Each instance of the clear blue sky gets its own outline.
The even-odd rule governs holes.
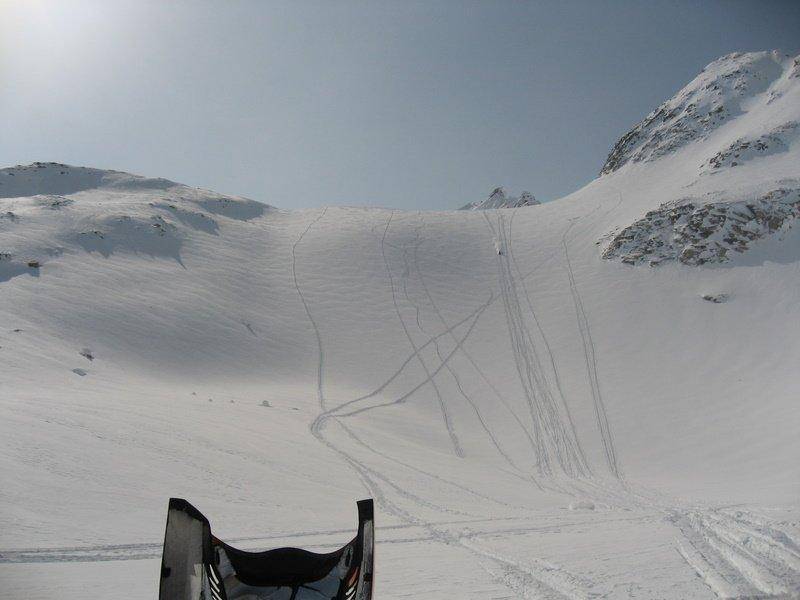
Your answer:
[[[44,160],[130,171],[262,200],[286,208],[339,204],[446,210],[483,197],[498,184],[515,193],[525,188],[543,200],[561,197],[594,178],[616,138],[695,76],[709,61],[729,52],[779,48],[797,54],[800,37],[800,1],[738,1],[430,2],[265,1],[261,2],[0,0],[0,166]]]

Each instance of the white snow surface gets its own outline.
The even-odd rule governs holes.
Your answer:
[[[649,212],[683,197],[738,201],[795,184],[800,177],[798,139],[789,135],[780,150],[708,171],[708,160],[741,139],[756,139],[800,117],[797,59],[777,57],[766,68],[775,83],[736,101],[742,110],[709,133],[652,160],[630,161],[566,198],[538,206],[494,211],[407,212],[360,208],[287,211],[162,180],[47,163],[0,170],[0,584],[0,598],[155,598],[167,498],[186,497],[210,518],[216,535],[246,549],[298,545],[325,552],[348,541],[355,528],[355,500],[373,496],[377,505],[376,598],[788,598],[800,595],[800,376],[800,238],[790,222],[721,264],[634,266],[600,257],[609,238]],[[706,68],[726,70],[723,58]]]

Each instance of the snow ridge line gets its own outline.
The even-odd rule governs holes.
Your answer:
[[[324,352],[321,335],[317,324],[312,315],[307,302],[299,286],[296,268],[296,251],[297,247],[313,225],[320,221],[325,215],[328,207],[324,207],[319,215],[311,221],[292,246],[292,272],[294,285],[303,305],[304,309],[313,328],[317,342],[318,348],[318,384],[317,391],[320,408],[325,411],[325,404],[323,389]]]

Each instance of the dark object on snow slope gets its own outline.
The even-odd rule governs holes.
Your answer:
[[[209,520],[186,500],[171,498],[169,505],[162,561],[159,600],[233,600],[238,599],[269,600],[370,600],[372,596],[374,524],[372,499],[358,502],[359,527],[356,537],[340,549],[329,554],[319,554],[296,548],[280,548],[262,552],[246,552],[232,547],[211,535]]]

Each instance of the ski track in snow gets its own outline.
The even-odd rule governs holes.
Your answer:
[[[522,472],[510,456],[501,446],[496,436],[491,430],[476,403],[466,392],[455,370],[448,360],[446,364],[438,341],[434,338],[434,347],[441,363],[445,365],[447,370],[453,379],[460,395],[472,408],[481,426],[498,453],[514,471]],[[419,243],[415,243],[413,251],[413,261],[415,272],[426,297],[443,328],[448,329],[447,323],[435,302],[426,284],[418,263],[418,251]],[[406,267],[403,286],[407,300],[415,307],[417,318],[417,326],[421,332],[428,334],[420,321],[420,307],[409,297],[407,285],[410,274],[410,267],[407,254],[404,250],[403,259]],[[463,344],[460,348],[464,353]],[[416,234],[419,235],[419,227]],[[421,215],[417,216],[422,219]]]
[[[488,299],[452,324],[448,323],[420,267],[419,250],[427,241],[419,235],[426,225],[421,215],[413,244],[403,247],[387,242],[392,216],[384,224],[381,248],[397,314],[412,351],[387,379],[367,394],[329,406],[324,393],[325,362],[324,341],[312,307],[304,295],[298,258],[303,243],[326,214],[324,209],[308,223],[292,245],[291,277],[317,341],[317,393],[320,412],[308,427],[312,435],[350,466],[382,510],[395,517],[401,524],[377,528],[385,534],[382,544],[431,542],[459,548],[473,555],[493,578],[518,598],[591,598],[599,582],[572,573],[543,559],[510,557],[488,545],[491,540],[571,527],[566,521],[542,526],[531,516],[492,518],[438,504],[404,487],[385,470],[367,463],[368,456],[493,505],[523,513],[535,512],[393,456],[370,445],[346,420],[379,408],[399,405],[429,383],[438,392],[436,379],[447,373],[495,450],[509,468],[508,473],[541,490],[579,499],[586,498],[600,505],[647,513],[635,519],[662,519],[672,524],[680,535],[674,549],[715,595],[721,598],[788,598],[800,585],[800,546],[779,525],[752,513],[710,508],[681,508],[680,502],[646,492],[635,492],[622,478],[597,377],[596,352],[569,256],[569,234],[577,220],[568,223],[561,242],[596,414],[612,481],[591,477],[558,377],[558,366],[525,281],[536,269],[555,258],[552,254],[523,276],[512,243],[513,212],[509,221],[499,212],[495,229],[486,213],[482,214],[493,239],[498,240],[502,251],[497,257],[499,296],[490,289]],[[502,300],[517,369],[532,417],[528,427],[464,345],[482,315],[498,299]],[[537,478],[524,471],[507,451],[465,387],[452,357],[460,354],[520,428],[541,464],[550,467]],[[0,563],[46,563],[152,559],[160,556],[161,544],[145,543],[53,548],[0,550]],[[326,541],[327,536],[349,533],[349,529],[234,538],[228,541],[250,543],[305,537],[315,542],[318,548],[338,548],[340,541]],[[381,396],[416,359],[423,367],[425,378],[386,402]],[[416,344],[401,311],[398,284],[409,307],[415,311],[415,324],[426,341]],[[388,247],[402,257],[403,273],[399,278],[393,274]],[[438,361],[434,366],[422,357],[422,351],[432,346]],[[520,298],[522,295],[535,331],[528,328]],[[439,392],[442,414],[446,415],[449,398]],[[484,524],[467,530],[452,531],[453,525]],[[437,513],[446,520],[423,518],[423,512]],[[409,287],[414,282],[422,296],[415,299]],[[341,444],[342,440],[350,440],[360,452]],[[414,531],[411,535],[393,537],[392,532]],[[343,435],[341,441],[334,435],[333,423]],[[437,325],[433,329],[426,316],[432,314]],[[554,472],[553,466],[560,465],[562,474]]]
[[[500,212],[497,216],[498,226],[496,230],[484,212],[487,225],[500,246],[497,256],[499,280],[512,351],[520,381],[528,406],[533,426],[532,436],[537,444],[537,459],[540,475],[551,475],[554,471],[554,459],[565,474],[572,476],[582,476],[590,473],[576,434],[566,423],[561,414],[565,405],[562,398],[560,410],[538,355],[537,350],[525,321],[519,301],[517,286],[508,256],[508,241],[504,218]]]
[[[376,388],[366,394],[339,404],[331,409],[325,411],[318,416],[315,422],[337,414],[343,409],[353,405],[375,397],[381,393],[402,374],[405,369],[416,357],[416,353],[412,352],[400,365],[396,371]],[[489,304],[480,306],[452,325],[449,329],[434,336],[429,339],[423,344],[418,347],[421,352],[435,341],[434,340],[449,334],[463,324],[475,319],[484,309]],[[394,402],[399,403],[404,401],[416,391],[426,384],[428,380],[424,380],[409,392],[404,394]]]
[[[391,212],[381,239],[381,250],[389,281],[394,307],[399,321],[403,329],[405,335],[426,375],[427,380],[433,389],[439,405],[445,427],[447,431],[451,441],[455,455],[460,458],[464,458],[464,453],[448,412],[446,405],[439,388],[430,370],[408,330],[408,328],[404,320],[397,301],[397,296],[392,272],[386,254],[385,240],[390,227],[394,212]]]
[[[759,519],[745,512],[720,509],[692,510],[675,510],[668,510],[669,518],[681,532],[684,539],[677,542],[677,549],[682,558],[693,568],[708,587],[720,598],[784,598],[795,597],[800,587],[800,549],[795,541],[763,519]]]
[[[567,236],[575,221],[567,227],[562,237],[562,244],[564,252],[565,263],[568,275],[571,295],[574,303],[578,327],[583,346],[589,383],[594,404],[598,427],[601,437],[607,464],[610,472],[619,479],[623,477],[616,454],[615,446],[604,403],[597,373],[597,366],[596,349],[591,334],[589,323],[577,285],[569,256]]]
[[[323,433],[327,419],[334,417],[350,439],[370,452],[432,479],[461,488],[468,493],[485,498],[482,494],[392,457],[369,446],[341,419],[373,409],[396,404],[397,400],[337,414],[338,407],[322,413],[311,427],[313,434],[327,446],[344,458],[354,470],[381,507],[409,527],[421,527],[429,532],[424,539],[461,547],[488,563],[483,566],[494,579],[522,598],[589,598],[593,582],[575,575],[544,561],[533,559],[524,564],[487,548],[477,542],[484,535],[474,534],[466,537],[448,532],[439,525],[416,516],[389,498],[382,485],[419,508],[453,514],[454,510],[434,504],[408,492],[385,475],[368,466],[352,454],[333,444]],[[775,577],[797,577],[791,546],[788,555],[791,560],[774,564],[776,559],[765,558],[755,549],[745,556],[728,551],[719,555],[712,567],[691,559],[682,542],[677,542],[677,548],[689,565],[698,572],[705,582],[714,582],[716,577],[728,582],[728,587],[709,586],[719,597],[742,597],[742,593],[755,597],[780,594],[793,587],[781,587]],[[549,488],[573,497],[591,498],[609,504],[649,509],[674,523],[694,549],[700,544],[689,528],[673,516],[675,503],[635,494],[625,483],[622,488],[580,477],[567,483],[554,480]],[[519,276],[519,267],[512,253],[510,234],[500,214],[496,231],[484,213],[493,237],[499,238],[506,253],[498,255],[506,265],[500,269],[500,284],[509,325],[509,334],[529,344],[528,351],[537,358],[532,361],[524,349],[520,351],[525,370],[542,369],[530,334],[521,315],[518,292],[511,266],[515,269],[524,287],[525,277]],[[609,469],[616,478],[621,479],[621,473],[616,461],[610,429],[606,428],[607,419],[596,376],[596,360],[586,315],[569,260],[567,236],[576,221],[572,221],[561,236],[579,331],[584,346],[593,400],[600,416],[598,422],[609,462]],[[455,337],[456,326],[448,327],[424,281],[416,256],[420,242],[418,238],[413,246],[415,271],[429,304],[446,331],[430,336],[426,345],[434,344],[440,364],[432,371],[426,367],[426,380],[411,390],[412,394],[445,369],[458,381],[450,360],[457,351],[467,354],[463,344],[480,314],[494,298],[478,310],[466,335],[460,339]],[[390,277],[396,311],[404,327],[405,334],[418,358],[422,348],[415,345],[402,317],[390,268],[385,252],[385,238],[391,222],[390,216],[381,239],[385,263]],[[407,301],[414,307],[418,327],[424,333],[419,305],[412,301],[407,288],[410,271],[406,248],[392,246],[402,253],[405,268],[403,286]],[[533,309],[533,304],[525,287],[526,303],[543,341],[555,378],[557,373],[555,358]],[[452,336],[456,347],[447,356],[442,356],[438,342],[445,335]],[[776,538],[771,542],[762,542],[762,547],[781,557],[787,556],[781,545],[775,551]],[[568,411],[564,405],[566,423],[558,421],[563,429],[569,428],[577,438]],[[523,527],[502,532],[506,535],[525,532]],[[391,378],[396,377],[410,361],[410,357]],[[556,384],[559,396],[565,402],[560,385]],[[718,539],[705,533],[704,540]],[[573,452],[571,456],[574,461],[581,453]],[[529,379],[542,386],[541,379]],[[353,401],[348,401],[339,406],[349,406]],[[474,359],[471,364],[478,370]]]
[[[488,300],[476,309],[470,318],[471,322],[466,332],[458,341],[458,345],[449,352],[445,358],[445,362],[441,364],[432,371],[418,384],[394,400],[347,411],[348,412],[330,411],[334,416],[341,417],[352,416],[376,409],[403,403],[410,397],[420,389],[429,383],[431,378],[435,377],[445,366],[471,334],[481,315],[491,303],[492,297],[490,296]]]
[[[513,247],[513,238],[512,234],[513,222],[518,210],[516,207],[512,213],[509,223],[508,230],[508,254],[516,272],[530,312],[543,343],[548,356],[558,394],[562,400],[566,416],[569,422],[570,429],[575,437],[578,438],[577,432],[561,383],[555,357],[547,337],[542,327],[538,317],[534,309],[527,286],[526,277],[523,276],[515,255]],[[580,461],[586,465],[587,472],[592,472],[586,459],[582,446],[578,443],[578,449],[580,453]]]
[[[325,403],[323,391],[324,361],[324,353],[321,335],[317,324],[312,315],[307,302],[303,295],[298,282],[296,266],[297,262],[296,253],[296,249],[304,237],[310,230],[312,226],[319,222],[325,215],[327,211],[326,206],[317,217],[312,220],[299,236],[292,246],[292,274],[295,288],[303,305],[305,312],[314,331],[319,352],[318,369],[317,379],[318,383],[318,401],[321,409],[325,411]]]
[[[415,504],[420,508],[451,512],[450,509],[434,505],[405,490],[385,475],[371,468],[353,454],[338,446],[325,436],[325,426],[328,419],[320,420],[319,416],[310,426],[311,433],[322,443],[345,460],[353,469],[371,495],[379,506],[409,526],[418,526],[428,531],[432,540],[449,545],[458,545],[471,553],[500,567],[505,575],[497,578],[499,582],[513,590],[528,590],[532,587],[549,592],[545,597],[556,598],[568,598],[581,597],[572,591],[568,594],[563,594],[558,590],[564,587],[564,582],[575,577],[569,575],[557,585],[552,584],[555,569],[532,566],[524,567],[495,553],[470,543],[432,523],[414,515],[389,498],[386,492],[377,481],[381,481],[401,497]],[[430,372],[419,355],[419,350],[414,344],[400,313],[390,267],[386,257],[384,241],[392,219],[391,215],[385,227],[381,245],[385,263],[390,279],[395,307],[407,337],[426,372],[426,381],[433,383],[433,379],[447,361],[461,346],[476,322],[478,315],[474,318],[470,329],[434,372]],[[352,437],[356,436],[340,421],[340,426]],[[366,409],[349,413],[351,416]],[[337,421],[346,415],[338,415]],[[319,346],[321,353],[322,349],[321,342]],[[318,387],[322,387],[321,381]]]
[[[542,561],[535,560],[526,564],[504,557],[477,544],[438,529],[436,525],[415,517],[386,498],[382,491],[378,496],[386,510],[410,525],[416,524],[429,530],[431,539],[447,544],[456,544],[489,561],[492,566],[486,567],[490,574],[520,597],[571,598],[588,598],[587,590],[592,587],[592,581],[580,578]],[[724,594],[714,590],[721,597],[741,597],[755,590],[757,598],[766,595],[784,594],[795,585],[781,587],[776,578],[796,577],[798,573],[793,562],[795,556],[789,551],[790,560],[781,563],[776,567],[773,563],[765,575],[763,565],[770,565],[769,560],[776,561],[758,554],[759,550],[752,550],[749,556],[732,554],[730,548],[736,546],[731,544],[723,560],[728,562],[716,565],[716,570],[700,571],[704,580],[713,579],[713,573],[725,572],[725,564],[733,565],[727,579],[732,583]],[[609,488],[606,484],[582,479],[573,482],[574,493],[569,494],[598,499],[602,501],[649,509],[664,515],[671,515],[669,507],[676,506],[675,502],[664,503],[633,493],[627,485]],[[567,235],[574,223],[573,221],[566,229],[562,240],[569,273],[570,286],[574,301],[581,339],[586,341],[587,370],[596,383],[596,360],[592,360],[594,349],[588,322],[569,261]],[[377,474],[350,457],[351,464],[361,472],[362,480],[373,492],[377,492],[375,481],[370,475],[386,481],[385,476]],[[599,387],[593,387],[593,400],[599,399],[596,406],[602,418],[608,423]],[[780,557],[786,556],[786,551],[780,546],[775,550],[775,538],[770,536],[771,541],[761,545]],[[621,480],[621,473],[616,461],[615,453],[610,452],[610,470],[615,477]],[[613,450],[613,440],[608,429],[601,428],[601,432],[606,434],[603,446]],[[511,255],[510,235],[503,229],[500,238]],[[554,358],[548,344],[546,344],[553,368],[557,372]],[[426,290],[426,296],[431,305],[436,306],[430,293]],[[452,353],[445,360],[437,350],[442,365],[447,364]],[[421,328],[419,307],[415,305],[417,321]],[[445,328],[446,324],[438,309],[434,308]],[[426,503],[420,503],[418,498],[410,497],[416,504],[424,507]],[[531,313],[535,315],[529,295],[527,299]],[[685,528],[679,528],[687,538],[692,539]],[[501,217],[498,223],[498,231],[505,226]],[[503,285],[501,276],[501,286],[516,291],[509,283]],[[417,265],[417,275],[424,282],[423,276]],[[434,345],[438,348],[438,336],[433,336]],[[463,338],[458,346],[463,353]],[[395,484],[388,482],[393,489],[399,490]],[[545,340],[544,333],[537,322],[541,334]],[[690,563],[693,568],[698,569],[696,563]],[[440,365],[433,377],[441,370]],[[419,247],[415,243],[414,252]],[[529,333],[525,339],[531,340]],[[406,265],[407,258],[403,249]]]
[[[113,570],[58,568],[35,570],[35,565],[158,559],[162,544],[140,541],[135,524],[152,516],[158,492],[131,487],[151,480],[201,496],[215,511],[263,492],[281,519],[295,508],[268,486],[245,491],[241,472],[249,467],[268,478],[290,478],[288,490],[306,493],[328,483],[337,502],[350,499],[360,483],[381,512],[378,547],[395,548],[393,597],[547,598],[800,598],[800,527],[796,515],[796,476],[789,452],[797,450],[791,385],[797,336],[797,232],[785,230],[731,256],[721,268],[630,267],[602,261],[598,247],[663,208],[691,203],[746,202],[798,186],[798,146],[792,137],[734,163],[730,151],[800,118],[800,58],[767,52],[723,56],[619,141],[601,177],[556,205],[464,214],[410,213],[333,208],[299,213],[262,211],[258,204],[159,180],[46,163],[2,169],[4,205],[0,220],[4,323],[2,349],[13,393],[2,399],[8,448],[2,459],[11,476],[3,491],[11,539],[112,539],[111,511],[137,508],[120,525],[137,543],[0,549],[13,592],[33,585],[40,598],[60,595],[59,580],[67,571],[87,588]],[[369,355],[333,321],[336,310],[352,311],[335,275],[350,256],[347,235],[370,255],[356,257],[358,300],[381,320],[369,347],[392,347],[378,374],[334,372],[340,346],[348,365]],[[283,400],[302,388],[308,397],[268,413],[240,404],[220,419],[221,402],[186,402],[188,373],[209,388],[208,400],[228,381],[264,388],[264,372],[277,375],[274,396]],[[339,547],[351,529],[321,529],[228,539],[249,546],[301,542],[322,549]],[[270,456],[263,446],[224,439],[243,424],[249,432],[279,432],[277,444],[293,438],[287,448],[325,459],[304,473],[305,458]],[[112,392],[141,383],[159,400],[174,401],[175,415],[146,399],[123,405]],[[98,352],[87,377],[74,377],[77,351],[89,345]],[[333,374],[361,388],[334,398]],[[99,492],[121,505],[83,504],[82,495]],[[725,292],[734,302],[711,306],[697,298]],[[236,420],[264,415],[278,431]],[[636,479],[683,496],[707,498],[689,500],[646,489]],[[301,510],[317,510],[326,499],[302,499]],[[424,417],[425,434],[401,431]],[[75,237],[106,239],[107,245],[76,244]],[[622,344],[612,342],[617,327],[630,328]],[[314,304],[331,287],[337,293],[330,303]],[[333,481],[324,467],[356,478]],[[152,330],[134,321],[148,309]],[[292,379],[300,363],[312,378]],[[682,353],[676,360],[661,360],[663,350]],[[742,503],[725,506],[712,499],[729,497]],[[268,303],[247,305],[264,290]],[[323,258],[329,243],[342,254]],[[46,490],[63,492],[64,497],[44,498]]]

